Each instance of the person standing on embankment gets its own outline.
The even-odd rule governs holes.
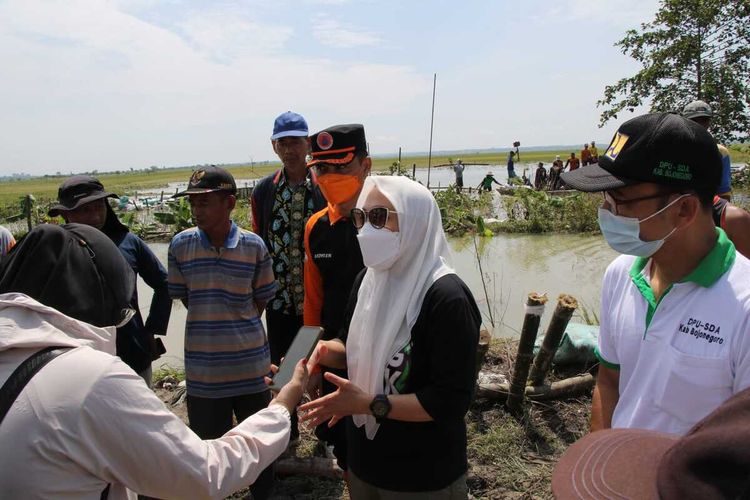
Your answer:
[[[284,387],[272,404],[216,439],[202,440],[147,387],[141,378],[115,355],[115,327],[133,314],[130,303],[136,282],[134,273],[113,242],[93,227],[79,224],[41,224],[30,231],[0,265],[0,316],[3,325],[0,340],[0,386],[4,384],[23,362],[63,350],[27,380],[18,394],[6,399],[8,412],[0,420],[0,490],[4,499],[99,499],[122,500],[133,497],[131,492],[158,498],[201,499],[223,498],[251,484],[262,470],[285,450],[289,439],[289,414],[301,398],[306,377],[304,363],[298,363],[294,379]]]
[[[724,229],[738,251],[747,257],[750,257],[750,214],[730,202],[731,198],[731,161],[727,148],[721,144],[716,144],[722,159],[722,173],[717,195],[714,197],[713,204],[714,221],[717,227]],[[699,124],[707,130],[709,129],[713,115],[713,111],[710,105],[704,101],[696,100],[685,106],[682,113],[684,117]]]
[[[460,192],[464,185],[463,180],[463,174],[465,167],[463,164],[461,159],[457,159],[455,164],[454,164],[453,168],[455,175],[455,181],[457,192]]]
[[[364,267],[356,230],[350,218],[364,183],[371,170],[372,161],[368,154],[364,127],[360,124],[344,124],[330,127],[311,136],[312,155],[308,167],[314,170],[323,194],[328,202],[328,206],[315,214],[308,220],[305,230],[305,278],[304,323],[309,326],[323,326],[325,340],[336,338],[342,325],[349,294],[357,275]],[[316,436],[333,447],[333,453],[342,469],[347,470],[348,466],[345,426],[343,422],[334,426],[320,425],[315,429]],[[320,390],[325,394],[335,391],[335,386],[322,379],[322,373],[311,374],[311,379],[322,387],[313,388],[312,393]],[[346,372],[338,370],[337,375],[346,376]]]
[[[345,417],[349,461],[348,486],[352,499],[467,499],[467,443],[465,416],[468,410],[475,382],[475,364],[481,317],[471,292],[451,267],[451,257],[435,198],[426,187],[404,176],[372,176],[366,180],[352,217],[367,269],[360,273],[350,294],[346,317],[337,338],[319,343],[309,362],[312,368],[318,360],[324,365],[348,369],[348,378],[326,373],[326,379],[335,384],[337,391],[299,407],[306,413],[302,418],[317,424],[334,423]]]
[[[58,192],[58,203],[52,206],[47,213],[51,216],[62,216],[66,222],[86,224],[100,230],[115,243],[133,270],[153,291],[149,314],[145,322],[141,315],[138,301],[137,288],[134,290],[131,305],[135,313],[132,320],[117,329],[117,355],[144,379],[148,386],[152,388],[152,362],[165,352],[160,338],[157,342],[155,335],[166,335],[172,305],[167,286],[167,273],[162,264],[143,240],[128,230],[119,220],[107,202],[107,198],[118,198],[116,194],[105,191],[103,185],[94,177],[83,175],[69,177],[60,186]]]
[[[599,163],[563,175],[564,182],[576,190],[604,193],[604,202],[599,211],[599,222],[604,238],[620,255],[606,270],[602,288],[601,323],[596,356],[601,360],[592,402],[591,429],[636,428],[683,434],[723,402],[750,385],[750,261],[738,252],[723,230],[714,226],[711,208],[721,174],[721,159],[712,136],[701,126],[678,115],[657,113],[640,116],[622,124]]]
[[[187,308],[187,318],[185,330],[185,366],[188,418],[191,429],[203,439],[216,439],[232,430],[233,416],[240,422],[264,409],[272,398],[264,379],[270,370],[270,354],[266,334],[260,317],[268,301],[275,296],[276,286],[271,259],[262,239],[254,233],[239,228],[230,217],[236,203],[236,184],[231,174],[222,168],[211,166],[194,171],[186,190],[175,196],[188,196],[195,227],[182,231],[173,238],[168,251],[168,281],[170,297],[183,301]],[[273,487],[273,470],[269,466],[250,487],[254,499],[270,498]]]
[[[508,155],[507,164],[507,168],[508,180],[510,184],[510,180],[516,177],[516,174],[514,168],[514,162],[515,152],[512,150],[510,150]]]
[[[278,365],[303,323],[304,291],[304,232],[306,223],[312,215],[325,207],[326,203],[315,178],[306,166],[306,157],[309,151],[308,126],[306,121],[301,115],[288,111],[278,116],[275,121],[271,138],[272,146],[282,163],[282,168],[259,181],[252,191],[251,202],[253,231],[263,239],[273,261],[273,269],[278,285],[276,295],[270,300],[265,312],[271,363]],[[296,412],[292,416],[292,440],[299,438]]]

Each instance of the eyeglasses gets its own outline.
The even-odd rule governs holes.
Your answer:
[[[618,206],[622,206],[645,200],[659,198],[665,198],[670,196],[673,194],[681,194],[683,193],[667,192],[660,192],[655,194],[624,200],[615,199],[609,192],[603,190],[602,194],[605,202],[610,206],[611,210],[610,210],[614,215],[618,215]]]
[[[363,227],[366,220],[376,229],[382,229],[386,224],[390,214],[399,214],[395,210],[391,210],[386,207],[374,207],[369,210],[354,208],[351,211],[351,218],[356,229],[360,229]]]

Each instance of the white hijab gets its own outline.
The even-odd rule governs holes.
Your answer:
[[[369,193],[376,188],[391,202],[397,211],[400,236],[398,256],[393,265],[385,271],[368,268],[359,289],[357,304],[350,324],[346,347],[348,372],[351,381],[370,394],[383,394],[385,368],[392,357],[410,341],[412,329],[419,315],[426,292],[438,278],[454,272],[438,206],[430,191],[420,184],[403,176],[372,176],[367,178],[356,206],[362,208]],[[368,439],[373,439],[379,427],[372,415],[352,415],[356,427],[364,425]]]

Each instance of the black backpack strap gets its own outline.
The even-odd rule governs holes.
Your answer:
[[[71,347],[50,346],[39,351],[29,357],[17,367],[0,389],[0,423],[1,423],[12,405],[32,377],[43,367],[54,358],[71,349]]]

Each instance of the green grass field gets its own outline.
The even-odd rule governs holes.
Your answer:
[[[165,187],[171,182],[188,181],[192,167],[176,168],[118,173],[101,173],[97,176],[107,190],[120,194],[133,195],[137,190]],[[39,203],[45,203],[56,198],[58,185],[68,176],[45,176],[24,180],[0,182],[0,205],[17,204],[20,198],[28,193],[34,195]],[[487,163],[505,165],[507,154],[494,152],[454,155],[440,155],[432,157],[431,165],[445,164],[460,157],[464,163]],[[280,163],[273,163],[261,166],[237,166],[227,168],[236,178],[249,179],[260,178],[279,168]],[[569,156],[570,150],[552,151],[521,150],[520,164],[540,162],[550,164],[558,153],[563,160]],[[750,145],[730,147],[733,162],[745,163],[750,162]],[[373,171],[386,171],[398,159],[395,157],[373,157]],[[418,168],[427,166],[428,160],[426,156],[402,157],[402,167],[409,171],[414,163]]]

